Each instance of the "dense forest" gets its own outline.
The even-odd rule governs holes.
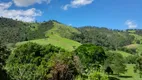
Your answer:
[[[110,49],[116,49],[123,46],[131,44],[134,39],[134,36],[129,35],[129,33],[125,31],[114,30],[110,30],[106,28],[102,28],[96,27],[87,26],[87,27],[78,28],[78,29],[81,33],[82,34],[78,34],[73,37],[73,41],[74,40],[78,41],[84,44],[85,43],[89,43],[94,44],[98,46],[101,46],[106,47]]]
[[[132,80],[142,80],[142,30],[140,29],[116,30],[108,29],[104,27],[87,26],[76,28],[63,24],[55,20],[45,21],[40,23],[38,22],[29,23],[10,19],[1,17],[0,20],[0,80],[127,80],[125,79]]]

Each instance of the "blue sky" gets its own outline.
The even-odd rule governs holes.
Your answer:
[[[34,21],[36,20],[40,22],[45,21],[52,20],[56,20],[65,24],[75,26],[73,27],[89,26],[87,25],[94,26],[105,27],[113,29],[119,29],[138,28],[142,28],[142,0],[0,0],[0,16],[16,19],[21,20],[28,22]]]

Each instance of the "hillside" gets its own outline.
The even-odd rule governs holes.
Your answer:
[[[66,25],[59,22],[55,20],[49,20],[48,22],[44,21],[46,22],[37,23],[39,22],[28,23],[14,20],[6,18],[0,18],[0,42],[3,44],[14,43],[26,41],[32,40],[36,40],[48,38],[50,35],[50,37],[53,35],[57,35],[63,38],[71,39],[75,41],[79,42],[83,44],[90,43],[94,44],[98,46],[102,46],[109,49],[115,50],[124,46],[130,45],[133,44],[137,44],[141,43],[142,37],[140,34],[141,32],[141,30],[128,30],[124,31],[120,30],[116,30],[108,29],[103,27],[87,26],[76,28],[69,26]]]
[[[125,46],[126,48],[131,49],[135,49],[140,56],[142,53],[142,44],[133,44]]]
[[[76,29],[70,26],[67,26],[56,21],[55,20],[51,20],[47,22],[37,23],[38,22],[34,23],[28,23],[14,20],[6,18],[0,18],[0,42],[4,44],[10,43],[14,43],[24,41],[32,40],[37,39],[41,39],[47,37],[50,33],[55,34],[63,37],[70,38],[74,35],[72,34],[79,34],[80,32]]]
[[[98,46],[102,46],[107,48],[115,50],[119,48],[120,47],[126,46],[127,45],[132,44],[132,43],[134,40],[134,36],[130,35],[128,32],[124,31],[117,30],[113,30],[105,28],[89,26],[85,26],[85,27],[78,28],[78,30],[82,33],[78,35],[75,35],[73,38],[73,40],[75,40],[81,43],[90,43],[94,44]]]
[[[24,44],[28,42],[33,42],[41,45],[45,45],[52,44],[52,45],[60,47],[68,51],[72,51],[77,48],[77,47],[81,45],[81,44],[75,41],[65,38],[63,38],[57,35],[50,35],[48,38],[40,39],[33,40],[21,42],[16,43],[16,47],[17,46]]]
[[[130,45],[133,44],[141,43],[142,36],[140,35],[139,35],[141,31],[139,30],[128,30],[124,31],[118,30],[113,30],[102,27],[88,26],[76,28],[71,27],[61,23],[55,20],[49,20],[48,22],[44,21],[46,22],[37,23],[39,22],[32,23],[28,23],[14,20],[6,18],[0,18],[0,42],[3,44],[14,43],[26,41],[33,40],[38,40],[48,38],[52,36],[53,35],[57,35],[63,38],[71,39],[75,41],[79,42],[83,44],[90,43],[94,44],[98,46],[102,46],[109,49],[115,50],[124,46]]]
[[[59,35],[59,36],[67,38],[71,38],[74,34],[80,34],[80,32],[76,29],[70,26],[65,25],[57,22],[55,21],[53,21],[53,25],[52,29],[51,29],[47,31],[46,31],[45,35],[48,36],[51,34]]]

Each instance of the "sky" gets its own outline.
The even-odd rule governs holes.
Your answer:
[[[67,25],[73,26],[74,27],[91,26],[106,27],[112,29],[122,29],[120,30],[129,29],[142,29],[142,0],[0,0],[0,16],[2,17],[11,18],[19,20],[26,22],[32,22],[36,21],[41,22],[51,20],[56,20]]]

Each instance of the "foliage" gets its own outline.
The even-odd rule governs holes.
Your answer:
[[[6,48],[8,47],[0,45],[0,79],[5,80],[9,80],[9,76],[7,75],[6,70],[5,71],[3,67],[6,65],[6,59],[7,61],[9,54],[10,56],[10,50]]]
[[[77,29],[82,33],[80,34],[78,34],[73,37],[73,40],[80,41],[78,42],[85,43],[90,43],[94,44],[98,46],[102,46],[106,47],[110,49],[118,49],[116,48],[121,47],[132,43],[134,39],[134,36],[129,35],[129,33],[122,31],[114,30],[110,30],[106,28],[102,28],[94,27],[86,26],[88,27],[82,27]]]
[[[10,56],[8,60],[7,61],[6,67],[5,68],[12,79],[17,80],[32,80],[43,79],[44,77],[44,76],[49,69],[47,62],[48,62],[51,56],[55,53],[66,52],[62,49],[51,45],[43,46],[33,43],[28,43],[17,47]]]
[[[121,47],[123,48],[119,48],[119,50],[132,54],[136,54],[137,52],[136,48],[131,48]]]
[[[5,67],[6,61],[7,60],[9,55],[10,55],[10,50],[6,48],[8,47],[4,46],[0,45],[0,67],[1,69],[4,65]]]
[[[7,74],[5,69],[4,71],[1,67],[0,70],[0,79],[3,80],[10,80],[9,76]]]
[[[52,65],[50,65],[51,68],[50,73],[47,74],[47,79],[50,78],[52,80],[72,80],[76,77],[75,76],[79,74],[78,71],[79,73],[79,67],[77,65],[77,61],[75,60],[74,59],[72,54],[70,53],[63,53],[59,54],[56,54],[49,59],[51,60],[47,63]],[[50,77],[48,76],[51,75]]]
[[[112,69],[114,73],[119,74],[120,73],[124,73],[126,71],[126,67],[124,59],[122,55],[118,53],[107,52],[106,55],[107,55],[107,59],[105,61],[105,66],[108,67],[108,66],[112,68],[110,69]]]
[[[103,75],[102,77],[101,73],[94,71],[90,72],[88,75],[88,79],[86,80],[108,80],[108,79],[107,75]]]
[[[75,80],[109,80],[107,75],[104,74],[93,70],[89,70],[91,71],[83,75],[86,77],[81,77],[80,75],[75,78]]]
[[[127,56],[125,60],[126,60],[126,63],[131,64],[136,64],[137,62],[137,58],[140,56],[134,55],[129,55],[131,56]]]
[[[91,66],[91,65],[96,63],[97,64],[103,64],[103,63],[105,59],[106,58],[105,53],[102,47],[96,46],[92,44],[84,44],[82,45],[75,50],[76,55],[78,55],[81,60],[81,62],[84,63],[82,64],[87,66],[85,67],[90,66]]]
[[[142,77],[142,57],[141,55],[138,59],[137,57],[137,65],[136,66],[139,71],[140,77],[141,79]]]
[[[53,25],[52,21],[47,22],[43,23],[39,24],[41,23],[28,23],[14,20],[6,18],[4,18],[0,17],[0,39],[3,44],[11,43],[15,43],[17,42],[30,40],[43,38],[45,37],[45,33],[43,32],[45,32],[52,28],[52,23]]]

